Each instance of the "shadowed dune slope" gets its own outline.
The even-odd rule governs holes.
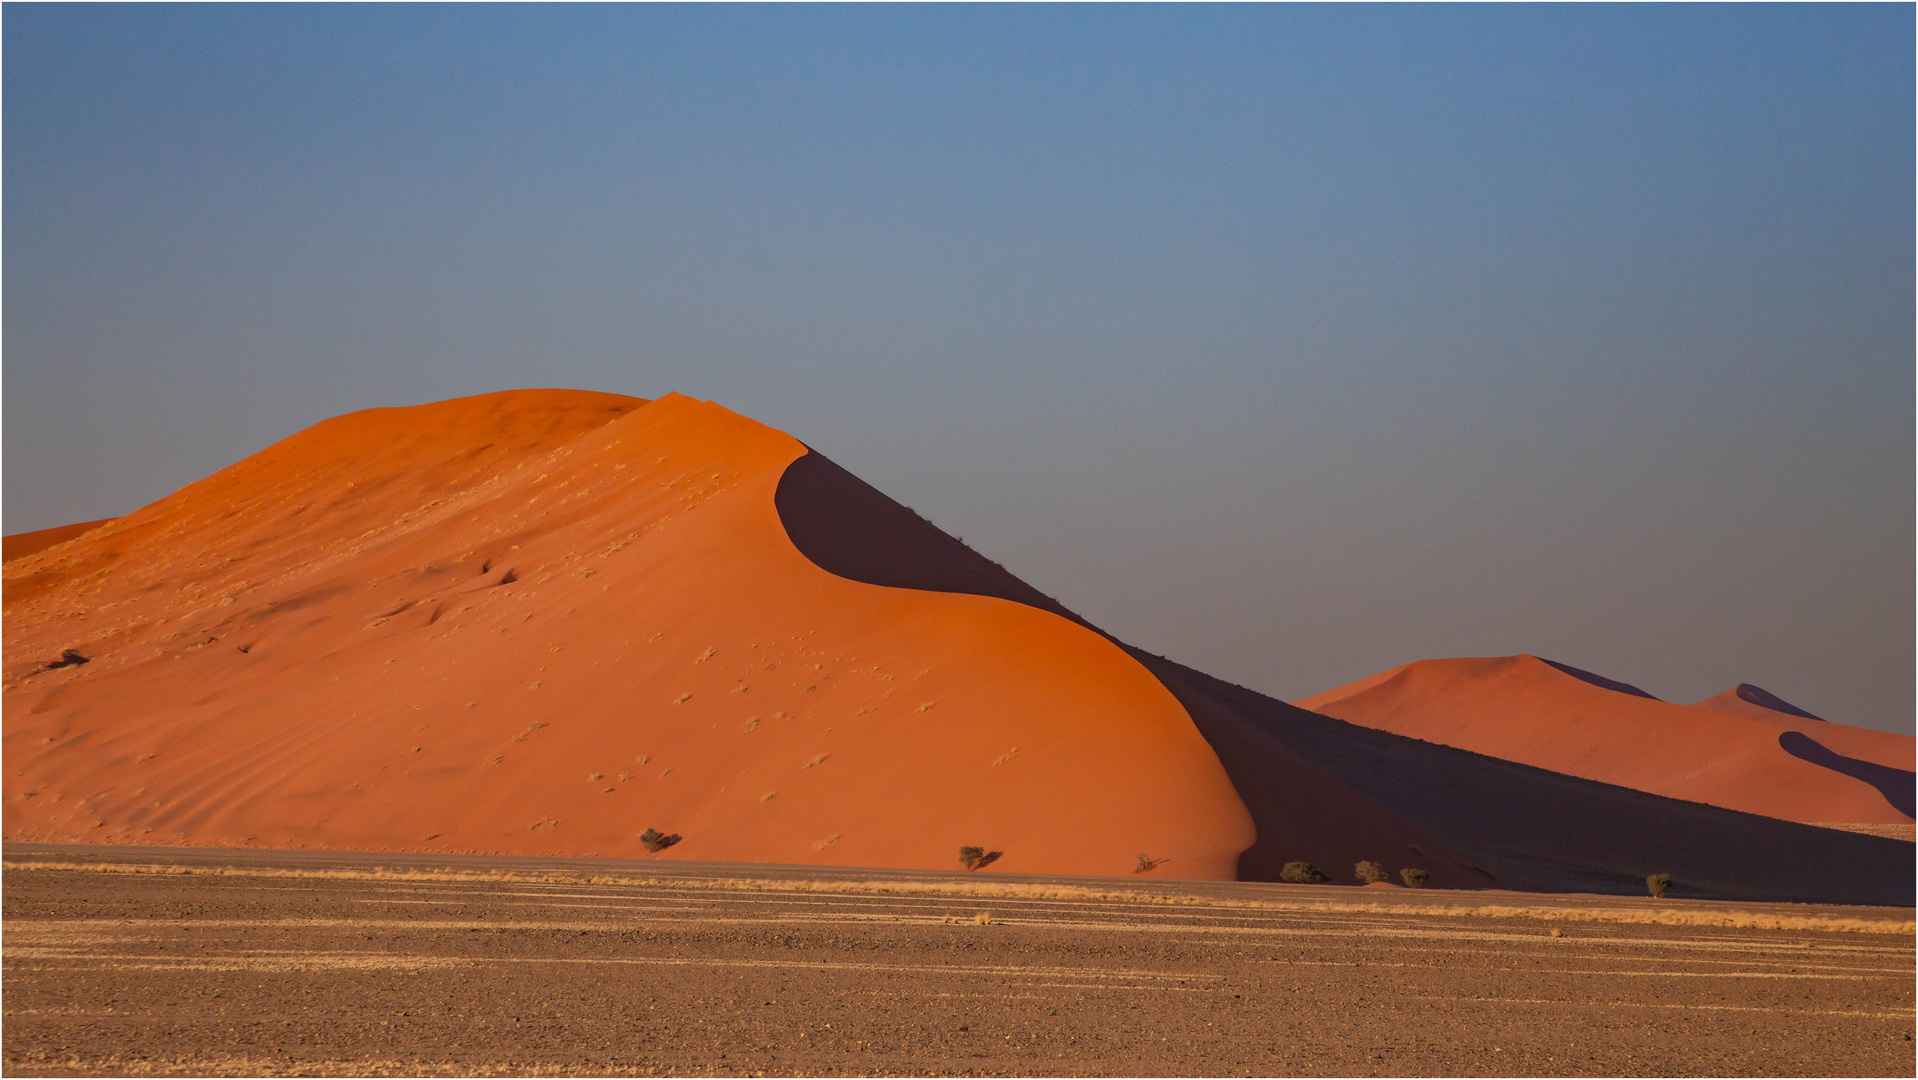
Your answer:
[[[1729,692],[1741,708],[1688,706],[1659,701],[1634,690],[1618,691],[1534,656],[1419,661],[1300,701],[1299,706],[1358,725],[1645,792],[1799,822],[1909,823],[1913,737],[1839,725],[1773,710],[1758,719],[1743,710],[1759,708]],[[1899,799],[1895,772],[1902,769],[1905,795]],[[1781,727],[1798,734],[1781,745]],[[1868,769],[1841,764],[1851,760],[1867,763]],[[1814,741],[1826,754],[1805,751]]]
[[[643,857],[638,834],[649,827],[684,837],[659,858],[950,868],[968,843],[1004,851],[994,870],[1123,875],[1141,851],[1171,860],[1159,874],[1230,878],[1254,828],[1219,761],[1171,693],[1120,648],[1063,616],[999,598],[868,585],[823,571],[792,547],[773,501],[782,475],[806,450],[795,439],[714,405],[674,395],[654,401],[569,391],[520,391],[331,419],[101,529],[6,564],[5,829],[8,839]],[[86,661],[50,666],[70,650]]]
[[[114,519],[100,519],[92,521],[69,524],[45,529],[8,535],[0,540],[0,561],[11,561],[73,539]]]
[[[1912,901],[1911,844],[1800,825],[1609,785],[1342,722],[1239,688],[1141,650],[1128,650],[1177,697],[1218,754],[1258,826],[1258,840],[1238,861],[1241,878],[1274,881],[1286,860],[1308,860],[1343,881],[1359,858],[1431,870],[1434,885],[1612,893],[1642,893],[1646,874],[1668,872],[1676,878],[1675,895],[1907,905]],[[796,546],[812,560],[839,575],[897,586],[972,592],[1065,612],[1063,607],[815,453],[795,463],[780,484],[779,508],[803,507],[812,520],[787,519]],[[1603,694],[1598,685],[1548,667],[1555,675]],[[1383,684],[1393,672],[1363,682]]]
[[[1311,860],[1342,882],[1359,859],[1370,858],[1429,870],[1438,886],[1475,887],[1497,884],[1487,873],[1470,868],[1469,861],[1369,799],[1246,728],[1237,717],[1166,683],[1216,752],[1258,826],[1257,840],[1238,860],[1237,875],[1244,880],[1278,880],[1285,861]],[[794,463],[781,481],[777,503],[796,547],[815,563],[845,578],[895,586],[966,593],[1012,600],[1084,622],[1055,601],[815,452]],[[1148,669],[1161,661],[1126,646]]]

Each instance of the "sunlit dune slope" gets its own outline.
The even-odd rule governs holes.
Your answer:
[[[6,565],[5,829],[8,839],[638,856],[646,827],[684,836],[660,858],[954,868],[961,844],[1005,852],[993,870],[1122,875],[1146,852],[1181,877],[1231,877],[1255,830],[1218,759],[1173,695],[1120,647],[1062,615],[1002,599],[848,581],[813,564],[789,541],[773,500],[783,472],[807,450],[793,438],[710,404],[673,395],[656,401],[568,391],[519,391],[405,409],[370,410],[322,423],[148,507]]]
[[[106,523],[113,519],[101,519],[38,530],[7,535],[0,544],[0,560],[11,561],[67,541]]]
[[[1511,657],[1433,660],[1416,662],[1297,702],[1300,706],[1359,725],[1645,792],[1799,822],[1910,823],[1913,737],[1847,727],[1759,707],[1729,691],[1738,709],[1716,699],[1695,707],[1658,701],[1633,688],[1529,655]]]
[[[1839,754],[1910,772],[1914,770],[1918,741],[1910,736],[1828,721],[1802,710],[1752,684],[1741,684],[1717,695],[1695,703],[1693,707],[1763,722],[1772,726],[1804,733]]]

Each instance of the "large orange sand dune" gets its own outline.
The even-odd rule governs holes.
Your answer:
[[[1686,802],[1362,727],[1287,705],[1120,643],[787,435],[705,402],[550,390],[510,392],[330,419],[126,517],[10,541],[5,566],[5,833],[7,839],[640,857],[647,827],[685,837],[656,858],[954,868],[962,844],[1004,852],[986,871],[1124,875],[1148,854],[1160,875],[1274,880],[1288,861],[1311,861],[1346,883],[1357,859],[1428,870],[1435,886],[1627,892],[1653,870],[1674,873],[1679,895],[1910,903],[1910,845]]]
[[[9,838],[638,855],[643,827],[683,834],[671,857],[949,868],[964,843],[1004,850],[1002,868],[1090,874],[1128,872],[1146,851],[1188,876],[1230,877],[1254,829],[1215,756],[1168,691],[1116,646],[1064,618],[1005,600],[880,588],[828,575],[793,550],[773,509],[773,490],[801,443],[707,402],[532,391],[349,415],[317,426],[86,537],[7,564],[6,831]],[[68,648],[89,658],[85,665],[45,669]]]

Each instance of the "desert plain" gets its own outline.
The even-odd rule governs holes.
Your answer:
[[[630,860],[578,860],[9,845],[5,883],[5,1070],[12,1075],[178,1074],[1301,1075],[1910,1075],[1912,1066],[1914,946],[1910,910],[1226,882],[1143,881]]]

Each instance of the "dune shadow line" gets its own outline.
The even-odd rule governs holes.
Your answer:
[[[1788,730],[1781,733],[1778,740],[1781,748],[1795,757],[1860,780],[1878,790],[1895,809],[1908,817],[1914,816],[1914,786],[1918,776],[1912,772],[1838,754],[1801,732]]]

